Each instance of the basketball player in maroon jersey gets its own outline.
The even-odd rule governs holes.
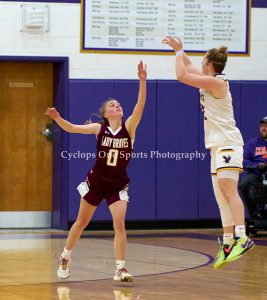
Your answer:
[[[123,114],[123,110],[119,102],[115,99],[110,99],[105,102],[100,109],[100,113],[103,118],[103,123],[94,123],[83,125],[75,125],[61,118],[55,108],[48,108],[45,113],[59,125],[64,130],[71,133],[90,134],[95,134],[97,138],[97,156],[95,164],[92,169],[88,172],[85,182],[81,183],[78,187],[81,197],[79,213],[77,219],[70,230],[64,250],[61,255],[57,273],[59,278],[64,279],[68,278],[70,274],[70,270],[71,252],[83,231],[90,221],[97,207],[103,198],[105,198],[109,207],[113,220],[113,225],[115,233],[114,242],[114,249],[116,261],[116,271],[113,279],[117,281],[132,281],[133,277],[125,268],[126,243],[125,218],[128,200],[128,189],[129,179],[127,175],[126,170],[132,151],[132,145],[134,141],[136,129],[141,119],[146,99],[146,80],[147,76],[146,65],[141,61],[138,65],[139,89],[138,100],[132,114],[125,122],[122,120]]]

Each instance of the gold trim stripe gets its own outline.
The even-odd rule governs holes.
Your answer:
[[[218,153],[229,152],[236,152],[232,149],[223,149],[218,152]]]
[[[217,168],[216,171],[217,173],[224,170],[238,170],[241,174],[243,172],[243,168],[237,167],[220,167],[222,168]]]

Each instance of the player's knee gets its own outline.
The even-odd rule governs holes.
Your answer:
[[[221,191],[223,195],[225,200],[226,200],[228,203],[231,197],[231,193],[225,188],[221,188]]]
[[[87,218],[78,218],[75,223],[75,224],[79,229],[83,229],[87,226],[89,222]]]
[[[220,188],[222,194],[224,198],[228,203],[236,196],[237,190],[235,190],[223,185],[221,185]]]
[[[117,219],[113,220],[113,225],[115,232],[124,232],[125,230],[125,221],[122,219]]]

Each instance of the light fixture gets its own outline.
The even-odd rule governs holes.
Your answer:
[[[48,5],[40,4],[23,4],[25,5],[21,5],[22,9],[22,27],[21,31],[24,32],[35,33],[39,33],[48,32],[50,28],[49,27],[50,20],[49,7]]]

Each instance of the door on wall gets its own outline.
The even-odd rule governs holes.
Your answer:
[[[45,108],[53,106],[53,63],[23,62],[0,62],[0,152],[0,228],[29,227],[50,227],[51,223],[52,195],[52,143],[47,140],[43,132],[47,126],[51,121],[43,115]]]

